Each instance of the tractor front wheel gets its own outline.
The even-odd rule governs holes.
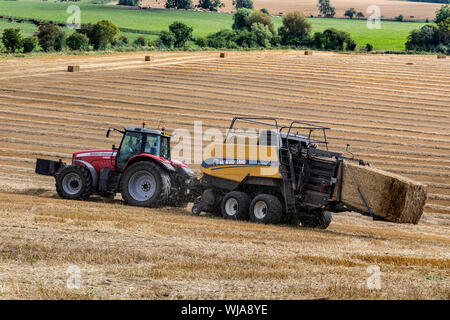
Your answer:
[[[82,166],[78,165],[71,165],[64,168],[56,174],[56,189],[59,196],[64,199],[79,200],[86,200],[92,193],[92,178],[89,170]]]
[[[145,161],[143,162],[138,162],[127,168],[121,181],[121,193],[125,202],[130,205],[142,207],[159,207],[167,204],[170,191],[170,178],[167,172],[157,164],[149,161]]]

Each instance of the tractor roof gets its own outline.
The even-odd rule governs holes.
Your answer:
[[[134,127],[129,126],[131,127],[125,127],[125,130],[128,131],[138,132],[143,133],[147,133],[154,134],[162,136],[170,137],[170,135],[168,132],[161,130],[156,130],[132,126]]]

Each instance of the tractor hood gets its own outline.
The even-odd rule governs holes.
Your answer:
[[[117,151],[113,150],[83,150],[85,151],[80,151],[73,153],[73,159],[78,159],[88,157],[90,158],[93,157],[104,159],[110,159],[113,155],[113,157],[117,155]]]

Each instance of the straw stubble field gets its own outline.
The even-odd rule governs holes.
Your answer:
[[[155,53],[151,62],[144,62],[142,53],[81,57],[53,57],[3,60],[0,65],[0,179],[0,226],[2,235],[0,253],[0,297],[51,298],[397,298],[449,298],[450,142],[450,75],[450,61],[428,56],[353,55],[322,53],[306,56],[300,51],[236,52],[221,60],[218,53]],[[204,129],[215,127],[225,129],[234,115],[276,116],[285,121],[292,120],[314,121],[333,128],[329,134],[332,149],[343,152],[347,142],[356,156],[371,162],[373,166],[428,184],[428,194],[424,216],[418,225],[402,225],[379,222],[351,213],[335,215],[332,225],[325,231],[279,226],[263,226],[246,223],[229,222],[210,217],[193,217],[188,211],[177,209],[140,209],[122,206],[118,197],[113,201],[70,202],[55,198],[53,179],[33,175],[35,157],[69,160],[74,150],[107,147],[119,141],[106,140],[104,133],[108,126],[120,127],[146,120],[155,126],[161,119],[168,130],[183,128],[192,129],[194,120],[202,120]],[[71,264],[81,268],[83,283],[81,289],[66,289],[67,269]],[[382,290],[369,290],[366,285],[369,265],[379,265],[382,273]],[[81,64],[81,73],[66,73],[67,64]]]

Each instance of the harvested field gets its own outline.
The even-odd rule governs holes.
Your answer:
[[[392,19],[402,13],[408,19],[430,19],[434,18],[435,11],[442,5],[436,3],[416,2],[385,0],[339,0],[330,2],[336,9],[336,17],[344,17],[345,11],[352,7],[361,12],[367,16],[366,12],[369,6],[376,5],[380,7],[381,15],[385,18]],[[305,13],[305,15],[312,15],[317,16],[318,12],[317,5],[317,0],[304,0],[300,1],[294,0],[254,0],[255,9],[259,9],[266,8],[270,13],[275,15],[280,13],[284,13],[295,10],[299,10]],[[154,0],[141,0],[141,7],[160,8],[164,8],[164,1]],[[225,7],[218,9],[222,12],[231,12],[236,10],[232,4],[233,0],[224,0]]]
[[[353,55],[318,52],[308,56],[302,51],[268,51],[264,52],[231,52],[222,60],[218,52],[178,53],[152,53],[152,60],[146,62],[142,53],[79,57],[50,57],[0,60],[0,227],[2,235],[0,249],[0,298],[386,298],[449,298],[450,136],[450,60],[426,56]],[[188,211],[176,209],[149,210],[121,206],[120,197],[107,202],[97,199],[85,203],[60,200],[55,197],[54,179],[34,175],[34,161],[38,157],[70,161],[72,151],[107,147],[120,141],[104,138],[108,126],[121,127],[147,120],[149,126],[156,126],[161,119],[169,131],[179,128],[192,129],[194,121],[202,121],[204,130],[214,127],[224,130],[235,115],[250,116],[276,116],[285,122],[296,120],[314,122],[331,127],[329,138],[332,150],[344,153],[346,142],[355,156],[368,161],[375,167],[427,184],[428,196],[423,217],[418,225],[401,225],[371,220],[353,213],[336,214],[331,226],[325,231],[230,222],[210,217],[194,217]],[[82,268],[83,284],[82,290],[68,290],[64,285],[69,264]],[[368,290],[365,285],[367,266],[379,265],[383,274],[381,290]],[[80,65],[80,72],[67,73],[67,65]]]

